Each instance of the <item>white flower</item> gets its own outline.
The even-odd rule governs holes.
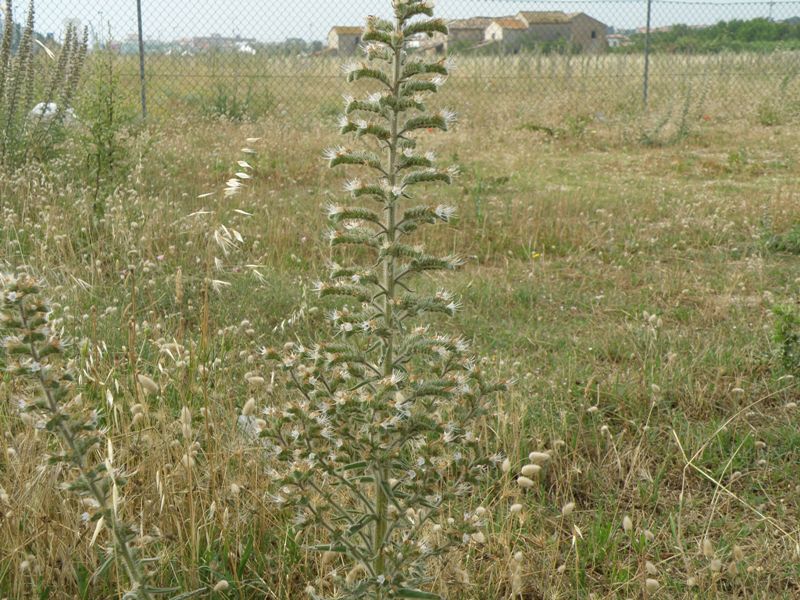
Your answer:
[[[332,218],[342,213],[344,209],[340,206],[331,204],[328,204],[324,209],[328,217]]]
[[[341,115],[338,122],[340,128],[343,129],[349,126],[350,125],[350,121],[348,117],[345,115]]]
[[[439,219],[443,221],[449,221],[456,213],[456,207],[444,205],[440,205],[436,207],[434,212]]]
[[[444,109],[439,113],[448,128],[452,124],[456,122],[457,118],[456,113],[448,109]]]
[[[361,180],[357,179],[351,179],[346,182],[344,186],[344,190],[349,193],[357,192],[362,186]]]
[[[338,146],[333,148],[329,148],[324,151],[323,156],[326,160],[331,161],[346,154],[347,150],[342,146]]]
[[[340,68],[345,75],[349,75],[361,68],[361,64],[354,62],[350,62],[345,64]]]

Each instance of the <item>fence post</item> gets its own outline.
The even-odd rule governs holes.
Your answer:
[[[650,47],[651,25],[651,14],[652,0],[647,0],[647,14],[645,35],[644,48],[644,64],[643,87],[643,102],[644,108],[646,111],[648,107],[649,87],[649,69]]]
[[[141,106],[143,120],[147,118],[146,90],[145,79],[145,61],[144,44],[142,18],[141,0],[136,0],[137,4],[138,35],[139,55],[139,72],[140,84]]]

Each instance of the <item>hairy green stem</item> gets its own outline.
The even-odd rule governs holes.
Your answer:
[[[374,570],[378,576],[385,576],[386,566],[386,558],[384,550],[388,526],[387,516],[388,502],[385,489],[388,484],[388,466],[379,463],[376,467],[375,480],[376,508],[377,514],[375,532],[375,559]],[[386,345],[383,360],[383,377],[390,377],[394,369],[394,332],[395,326],[393,313],[395,294],[395,256],[390,256],[385,260],[383,277],[384,301],[383,311],[386,330]],[[386,232],[386,242],[391,245],[396,239],[397,213],[396,200],[393,191],[397,181],[397,171],[399,115],[397,109],[392,112],[391,129],[391,136],[388,144],[389,164],[387,168],[390,197],[386,207],[386,221],[383,225]],[[394,63],[391,92],[395,99],[399,98],[403,45],[402,37],[393,47]],[[402,33],[402,24],[399,16],[395,21],[395,33]],[[384,596],[379,588],[378,600]]]
[[[146,590],[146,580],[140,565],[135,559],[116,518],[113,507],[108,507],[108,498],[99,488],[95,480],[90,474],[86,464],[84,456],[77,444],[77,438],[67,422],[63,420],[58,420],[58,431],[60,436],[70,449],[73,464],[77,467],[91,495],[101,508],[103,516],[108,519],[118,554],[121,558],[130,579],[136,588],[134,591],[141,600],[153,600],[152,595]],[[45,396],[50,411],[54,416],[60,414],[60,408],[47,383],[42,369],[39,369],[37,379]],[[32,359],[40,364],[40,355],[34,341],[33,336],[29,336],[29,347]],[[30,331],[28,324],[28,317],[21,301],[19,307],[20,321],[26,331]]]

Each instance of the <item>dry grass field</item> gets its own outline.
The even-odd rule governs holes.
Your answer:
[[[797,381],[774,338],[776,305],[797,306],[800,283],[796,240],[800,215],[800,109],[796,56],[694,59],[692,77],[673,76],[656,62],[651,110],[640,111],[640,86],[629,56],[543,63],[510,58],[500,71],[491,60],[465,59],[441,100],[464,115],[455,133],[425,135],[424,143],[464,172],[454,185],[430,193],[459,207],[457,220],[426,235],[430,248],[467,256],[466,266],[445,281],[461,298],[464,310],[447,324],[472,340],[488,371],[516,380],[482,430],[482,443],[520,465],[532,451],[549,451],[552,457],[532,490],[522,491],[510,475],[499,475],[454,512],[485,505],[491,516],[485,544],[465,546],[436,565],[436,588],[452,600],[508,600],[516,576],[524,600],[590,598],[792,599],[800,597],[800,420]],[[335,130],[339,94],[346,90],[331,68],[321,79],[258,78],[253,98],[268,93],[271,102],[241,120],[212,117],[203,109],[213,97],[189,99],[179,80],[152,79],[154,120],[120,137],[121,175],[98,197],[80,125],[49,164],[0,173],[0,270],[24,269],[45,280],[78,375],[82,403],[97,408],[114,449],[114,463],[128,474],[118,510],[137,527],[158,582],[190,591],[226,579],[231,585],[211,598],[295,600],[326,569],[293,532],[292,519],[269,502],[270,482],[260,447],[237,429],[237,418],[250,397],[264,410],[281,395],[257,349],[324,335],[324,306],[310,291],[330,252],[321,238],[327,224],[321,206],[341,193],[341,174],[326,170],[320,153],[338,140]],[[121,567],[103,564],[108,539],[84,518],[87,511],[63,485],[69,474],[48,462],[58,443],[18,406],[32,393],[27,384],[6,375],[0,391],[0,598],[119,598]],[[247,145],[255,177],[240,194],[226,198],[221,192]],[[213,235],[222,224],[244,238],[223,253]],[[259,66],[261,74],[303,72],[297,63]],[[183,435],[179,416],[186,405],[193,416],[191,441]],[[194,443],[195,465],[187,470],[180,459]],[[155,381],[157,391],[136,384],[139,373]]]

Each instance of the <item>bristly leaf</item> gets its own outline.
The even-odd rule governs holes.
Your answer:
[[[433,7],[425,2],[419,2],[415,3],[410,3],[399,6],[398,13],[403,20],[407,21],[416,16],[423,15],[430,17],[433,17]]]
[[[406,26],[403,31],[405,37],[407,38],[422,33],[432,37],[435,33],[439,33],[443,35],[448,35],[448,27],[442,19],[433,19],[431,20],[419,21]]]

